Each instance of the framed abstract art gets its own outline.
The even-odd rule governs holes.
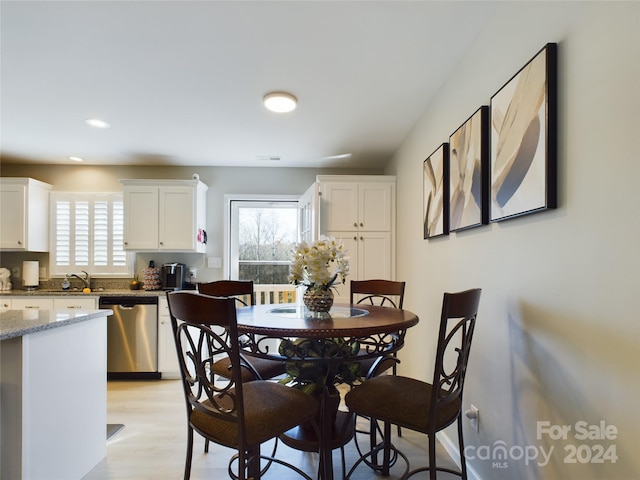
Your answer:
[[[541,50],[491,98],[491,143],[490,220],[494,222],[557,207],[557,44],[549,43]]]
[[[449,164],[449,143],[442,143],[423,163],[423,204],[424,210],[423,221],[424,239],[445,235],[449,234],[449,180],[448,176]]]
[[[482,106],[451,135],[449,141],[449,227],[450,231],[457,231],[475,227],[488,223],[488,159],[489,149],[488,126],[488,106]]]

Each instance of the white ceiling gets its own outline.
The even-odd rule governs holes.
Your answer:
[[[126,165],[381,167],[393,154],[476,37],[497,3],[477,1],[253,1],[0,1],[1,38],[0,145],[3,161],[69,165],[68,155],[84,157],[87,164]],[[274,90],[286,90],[299,98],[298,109],[285,115],[268,112],[262,105],[263,95]],[[99,130],[85,125],[84,120],[94,116],[110,122],[111,129]],[[266,156],[281,160],[256,160]]]

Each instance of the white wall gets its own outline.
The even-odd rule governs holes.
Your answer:
[[[640,398],[640,282],[637,275],[640,270],[640,203],[638,195],[640,174],[640,2],[504,2],[497,8],[494,16],[397,153],[385,173],[398,175],[398,279],[408,281],[405,306],[419,314],[421,323],[409,332],[408,344],[401,353],[400,373],[430,380],[442,293],[481,286],[483,292],[464,399],[465,408],[472,403],[480,409],[480,433],[465,427],[464,437],[472,455],[493,454],[501,441],[508,448],[505,469],[493,465],[494,460],[471,459],[470,465],[482,479],[640,479],[640,412],[636,406]],[[430,240],[422,239],[422,161],[481,105],[488,105],[491,96],[548,41],[559,43],[559,208]],[[585,444],[590,450],[594,444],[616,448],[617,462],[567,464],[568,449]],[[600,424],[601,420],[618,429],[615,440],[576,440],[575,423]],[[566,439],[537,438],[537,421],[572,426]],[[546,466],[540,466],[541,458],[527,462],[517,459],[521,447],[554,449]],[[446,439],[456,441],[455,430],[449,428]]]

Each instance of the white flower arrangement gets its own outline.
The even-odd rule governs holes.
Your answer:
[[[297,244],[293,252],[293,260],[290,266],[289,282],[296,285],[306,285],[308,289],[321,290],[327,290],[338,281],[344,283],[349,271],[349,259],[346,255],[346,251],[341,241],[332,237],[322,236],[318,240],[310,244],[303,242]]]

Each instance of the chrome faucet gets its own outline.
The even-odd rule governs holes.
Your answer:
[[[75,273],[73,274],[67,274],[66,277],[73,277],[77,278],[82,281],[85,288],[90,288],[91,277],[90,276],[87,271],[82,271],[83,275],[84,273],[84,278]]]

